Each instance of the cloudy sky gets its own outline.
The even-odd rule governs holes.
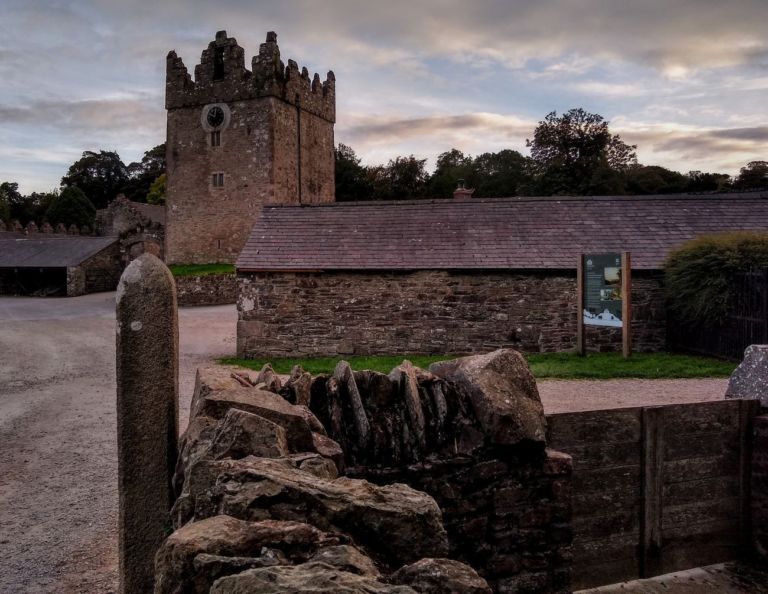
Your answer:
[[[281,55],[322,74],[333,68],[337,79],[337,141],[350,145],[367,164],[410,153],[433,160],[439,153],[454,147],[470,154],[512,148],[526,153],[525,140],[546,113],[578,107],[603,115],[626,141],[637,144],[639,161],[685,171],[693,169],[734,173],[749,160],[768,159],[768,0],[435,0],[370,2],[361,0],[222,0],[201,2],[194,0],[72,0],[66,1],[2,0],[0,14],[0,181],[18,181],[22,192],[52,189],[83,150],[116,149],[126,163],[165,139],[164,84],[165,54],[174,48],[191,71],[216,31],[223,28],[245,48],[247,64],[269,30],[277,31]]]

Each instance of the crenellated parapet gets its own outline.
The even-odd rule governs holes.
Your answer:
[[[200,63],[194,69],[195,75],[193,80],[182,60],[173,50],[167,56],[166,109],[204,105],[211,103],[224,103],[264,97],[276,97],[331,122],[335,122],[335,77],[332,71],[328,72],[324,82],[316,72],[311,79],[307,68],[300,68],[294,60],[288,60],[287,67],[281,59],[276,33],[269,32],[257,55],[253,57],[250,70],[245,68],[244,51],[233,37],[227,37],[226,31],[219,31],[214,39],[202,53]]]

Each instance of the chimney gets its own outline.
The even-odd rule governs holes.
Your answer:
[[[470,198],[475,190],[471,189],[465,187],[465,179],[459,179],[457,188],[453,191],[453,198],[455,199]]]

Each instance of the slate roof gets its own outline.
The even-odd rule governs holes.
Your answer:
[[[52,268],[77,266],[83,262],[117,241],[116,237],[97,237],[63,236],[53,237],[45,235],[29,236],[20,236],[14,233],[14,237],[0,236],[0,268]]]
[[[630,250],[634,269],[661,269],[669,250],[700,234],[729,230],[768,230],[768,192],[735,194],[610,197],[572,197],[422,200],[408,201],[339,203],[320,206],[265,206],[236,264],[238,271],[469,269],[575,269],[578,254]]]

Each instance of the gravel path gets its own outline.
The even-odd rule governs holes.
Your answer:
[[[0,297],[0,594],[116,593],[117,550],[116,521],[117,517],[114,365],[115,347],[114,293],[105,293],[75,298],[49,299]],[[538,384],[547,412],[721,399],[726,380],[613,381],[543,381]],[[188,308],[180,310],[180,426],[186,426],[196,367],[213,359],[234,353],[236,312],[233,306]]]
[[[723,399],[728,379],[679,379],[657,380],[620,379],[618,380],[542,380],[537,382],[540,394],[546,413],[572,412],[640,406],[673,404],[719,400]]]
[[[0,593],[116,593],[117,543],[116,533],[117,501],[115,390],[115,342],[114,293],[107,293],[67,299],[0,298],[0,552]],[[186,309],[180,310],[180,425],[186,426],[196,366],[234,351],[235,306]]]

